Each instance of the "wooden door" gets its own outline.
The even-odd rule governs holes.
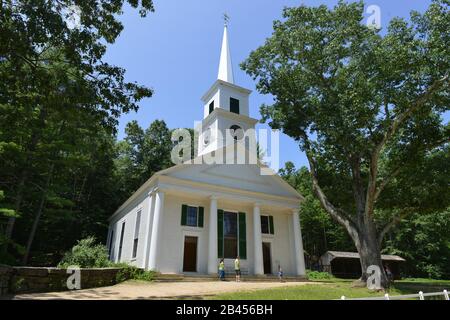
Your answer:
[[[271,265],[271,251],[270,244],[271,243],[265,242],[262,243],[263,251],[263,260],[264,270],[264,274],[272,274]]]
[[[183,272],[196,272],[197,270],[196,266],[197,258],[197,237],[186,236],[184,242],[184,249],[183,268]]]

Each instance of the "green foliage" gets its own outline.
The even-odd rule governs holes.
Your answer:
[[[125,263],[114,263],[109,260],[106,246],[98,243],[95,237],[88,237],[78,241],[76,245],[72,249],[66,253],[61,261],[58,265],[59,268],[66,268],[70,266],[77,266],[81,268],[105,268],[109,267],[120,268],[120,270],[116,276],[116,282],[121,282],[129,280],[153,281],[156,273],[152,271],[147,271]]]
[[[275,21],[273,34],[240,65],[257,83],[258,92],[273,95],[273,104],[260,106],[262,118],[274,129],[280,129],[298,142],[301,150],[305,152],[309,163],[314,193],[320,201],[321,206],[333,219],[345,228],[360,253],[363,269],[372,264],[381,264],[380,245],[387,231],[409,211],[425,208],[443,210],[448,204],[448,184],[444,197],[441,192],[449,165],[437,166],[433,175],[438,180],[424,179],[419,188],[409,187],[406,177],[423,168],[422,164],[431,152],[443,150],[448,143],[449,126],[443,122],[442,116],[449,108],[450,52],[447,35],[450,28],[450,14],[447,0],[434,0],[425,13],[412,12],[409,20],[393,18],[384,32],[370,28],[364,22],[364,5],[363,1],[347,3],[341,0],[333,9],[325,5],[315,7],[302,6],[283,9],[283,20]],[[401,181],[402,188],[411,192],[390,194],[386,189],[395,185],[396,177]],[[424,201],[431,187],[433,196],[444,201]],[[434,274],[436,269],[428,269]],[[382,279],[386,279],[382,271]]]
[[[11,288],[13,292],[18,292],[24,289],[25,283],[25,278],[21,277],[15,277],[14,280],[11,285]]]
[[[117,143],[116,146],[117,157],[115,161],[117,180],[126,197],[130,196],[137,189],[156,172],[172,166],[170,153],[173,146],[171,139],[171,132],[163,120],[154,120],[146,130],[142,129],[136,121],[129,122],[125,129],[125,136],[124,140]]]
[[[126,4],[138,9],[141,17],[154,10],[152,0],[133,1],[84,1],[66,0],[61,1],[2,1],[0,13],[0,104],[0,175],[1,187],[5,192],[5,199],[0,201],[1,214],[9,217],[0,220],[0,232],[5,239],[0,244],[1,255],[7,252],[19,262],[40,265],[54,265],[61,259],[61,255],[79,239],[92,234],[104,239],[107,228],[107,218],[117,207],[123,199],[118,194],[114,173],[115,141],[118,119],[124,113],[137,110],[139,101],[152,95],[152,90],[136,83],[125,81],[125,69],[104,62],[104,57],[108,43],[113,43],[124,27],[119,19]],[[81,17],[79,25],[73,26],[67,14],[75,7],[79,8]]]
[[[273,104],[261,106],[261,114],[271,127],[282,129],[287,135],[299,141],[300,148],[308,153],[315,162],[315,172],[322,187],[330,191],[326,194],[332,204],[350,215],[354,215],[357,208],[354,194],[352,168],[360,171],[360,183],[365,190],[368,182],[372,155],[396,119],[402,121],[395,124],[397,129],[381,151],[382,163],[378,163],[380,178],[388,176],[400,165],[406,168],[421,159],[428,149],[447,141],[448,132],[440,117],[449,105],[447,88],[450,56],[450,52],[443,38],[438,36],[449,29],[448,9],[444,1],[435,1],[424,15],[414,13],[410,22],[397,18],[392,20],[384,37],[364,24],[364,6],[362,2],[350,3],[341,2],[331,10],[327,6],[286,8],[283,12],[283,20],[274,22],[274,32],[264,45],[255,50],[241,66],[250,75],[258,81],[257,88],[262,94],[272,94],[275,98]],[[408,109],[426,92],[417,109]]]
[[[284,179],[305,198],[300,207],[300,215],[304,250],[307,254],[310,267],[317,265],[319,257],[328,250],[345,251],[355,251],[354,245],[351,239],[345,231],[340,225],[335,223],[332,219],[322,207],[319,201],[315,196],[312,189],[312,184],[310,174],[307,168],[303,167],[297,170],[292,162],[287,162],[284,168],[280,169],[279,174]]]
[[[380,224],[385,223],[407,203],[412,199],[420,205],[420,209],[412,207],[411,213],[386,235],[382,252],[388,254],[396,254],[406,259],[400,268],[404,277],[425,277],[439,279],[450,279],[450,208],[440,209],[443,205],[448,204],[450,200],[449,191],[446,184],[446,177],[450,174],[445,174],[448,153],[444,150],[432,153],[422,162],[421,168],[415,168],[401,176],[393,183],[385,197],[380,199],[380,207],[386,207],[375,211]],[[300,212],[303,242],[305,251],[310,259],[308,260],[310,267],[314,267],[318,257],[328,250],[345,251],[355,251],[354,245],[343,227],[333,222],[330,216],[324,211],[316,197],[312,194],[311,178],[307,169],[303,167],[297,170],[292,163],[286,163],[285,168],[280,170],[280,175],[303,195],[305,199],[300,207]],[[426,187],[433,182],[434,188]],[[395,213],[391,212],[396,206]]]
[[[2,263],[10,265],[13,265],[15,262],[14,256],[13,256],[6,251],[1,249],[7,247],[5,246],[10,246],[15,248],[19,252],[23,252],[23,247],[19,245],[10,239],[5,236],[0,227],[0,264]],[[4,191],[0,190],[0,222],[4,217],[9,218],[13,217],[16,218],[20,216],[15,210],[3,207],[8,204],[1,204],[5,198]]]
[[[4,208],[0,207],[0,211],[0,216],[9,217],[19,217],[19,215],[15,210],[7,208]],[[0,206],[1,206],[2,201],[5,199],[4,191],[0,190]]]
[[[164,120],[154,120],[145,131],[136,121],[129,122],[125,129],[125,135],[124,140],[116,142],[116,157],[114,161],[116,177],[116,183],[121,191],[124,198],[128,197],[155,173],[172,166],[171,155],[171,151],[175,144],[171,139],[173,130],[169,130]],[[188,129],[191,135],[191,159],[195,154],[196,144],[194,140],[194,130]]]
[[[117,273],[116,278],[116,282],[122,282],[128,280],[152,281],[154,280],[156,273],[157,272],[144,270],[140,268],[126,264],[117,264],[114,266],[119,267],[124,267]]]
[[[309,281],[310,280],[327,280],[334,279],[334,276],[327,272],[322,272],[316,271],[306,270],[306,275]]]
[[[425,213],[418,212],[412,215],[409,219],[405,221],[395,230],[386,236],[385,245],[385,251],[392,252],[401,256],[407,260],[402,269],[404,276],[422,277],[434,279],[450,279],[450,207],[441,212]]]
[[[87,238],[80,240],[71,250],[66,253],[61,261],[57,266],[61,268],[66,268],[70,266],[77,266],[81,268],[97,268],[110,267],[113,265],[108,258],[108,254],[106,246],[97,243],[96,237],[87,237]]]

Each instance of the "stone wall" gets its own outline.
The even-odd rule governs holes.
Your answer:
[[[67,281],[72,273],[67,273],[67,269],[53,268],[29,267],[8,267],[0,266],[0,295],[22,293],[42,292],[61,291],[68,290]],[[80,270],[80,285],[82,290],[83,289],[113,285],[117,283],[116,277],[121,268],[86,268]]]
[[[9,291],[9,285],[10,281],[13,271],[13,269],[7,266],[4,266],[0,265],[0,296],[1,296],[8,293]]]

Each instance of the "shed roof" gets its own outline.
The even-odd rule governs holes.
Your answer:
[[[335,258],[342,258],[355,259],[359,259],[360,255],[356,252],[350,252],[332,251],[328,251],[323,255],[329,255],[333,257],[329,260],[331,261]],[[405,259],[397,255],[388,255],[382,254],[384,255],[381,255],[382,260],[389,261],[405,261]]]

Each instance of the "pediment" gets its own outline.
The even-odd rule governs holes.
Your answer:
[[[281,196],[296,198],[301,198],[297,191],[287,184],[282,178],[277,175],[262,175],[260,166],[256,164],[190,164],[188,165],[183,165],[174,170],[168,170],[168,172],[162,174],[180,179],[226,187],[230,188]]]

